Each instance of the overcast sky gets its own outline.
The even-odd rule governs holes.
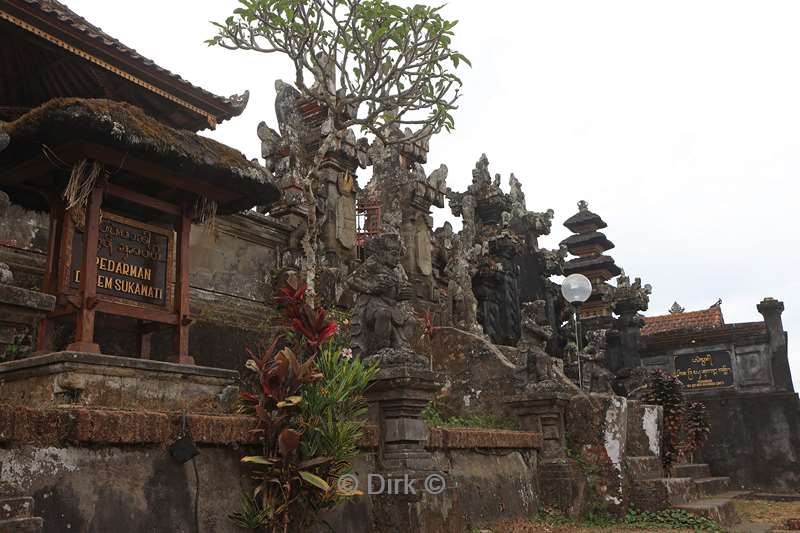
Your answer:
[[[688,310],[706,309],[721,297],[726,323],[761,320],[755,305],[766,295],[785,301],[784,326],[790,332],[800,332],[800,250],[797,225],[800,164],[800,32],[800,1],[613,1],[451,0],[444,15],[458,21],[455,45],[473,61],[473,69],[462,72],[465,95],[456,114],[456,131],[432,139],[428,172],[445,162],[450,170],[448,185],[463,191],[482,152],[488,155],[491,173],[502,173],[504,185],[511,171],[522,181],[530,210],[555,209],[554,232],[541,243],[552,248],[570,233],[560,224],[577,211],[576,203],[583,198],[610,226],[604,231],[617,246],[610,253],[631,277],[640,276],[655,287],[648,315],[664,314],[675,299]],[[244,115],[220,126],[211,135],[255,158],[261,154],[255,126],[264,119],[274,128],[274,79],[293,79],[287,60],[280,56],[209,48],[202,42],[214,33],[208,21],[224,19],[237,4],[227,0],[62,0],[80,14],[162,66],[222,96],[250,89],[250,103]],[[796,384],[800,384],[800,357],[790,342],[790,357]],[[438,223],[449,213],[436,213]]]

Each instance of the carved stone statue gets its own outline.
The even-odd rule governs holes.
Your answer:
[[[606,330],[601,329],[599,330],[592,330],[586,333],[589,342],[581,353],[583,390],[590,392],[601,393],[613,393],[612,384],[616,376],[605,367],[606,343]]]
[[[399,235],[388,233],[376,236],[366,243],[368,258],[350,277],[348,283],[350,287],[357,295],[353,311],[352,328],[352,345],[354,354],[360,357],[372,356],[387,348],[411,352],[409,338],[413,335],[416,324],[414,317],[400,302],[408,301],[414,294],[401,269],[400,262],[405,252],[404,247]]]

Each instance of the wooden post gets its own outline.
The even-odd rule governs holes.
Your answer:
[[[63,205],[58,199],[53,199],[50,204],[49,221],[47,262],[42,285],[42,292],[55,295],[58,291],[58,256],[60,243],[62,238],[64,210]],[[38,322],[36,345],[37,353],[51,352],[54,348],[48,325],[48,319],[45,317]]]
[[[103,183],[98,183],[90,194],[86,208],[85,225],[83,236],[83,251],[81,267],[80,294],[80,302],[81,306],[77,314],[75,333],[75,341],[67,346],[67,350],[92,353],[100,353],[99,345],[94,342],[95,308],[97,304],[96,292],[97,286],[97,266],[96,262],[98,246],[100,209],[103,197]]]
[[[190,301],[189,276],[189,259],[190,235],[193,210],[190,202],[184,201],[182,207],[182,212],[178,222],[176,249],[177,253],[176,262],[175,297],[174,299],[175,311],[178,316],[178,321],[174,338],[174,349],[173,362],[194,365],[194,359],[188,355],[189,345],[189,327],[191,323],[189,305]]]
[[[138,326],[137,340],[139,356],[142,359],[151,359],[152,337],[153,333],[152,324],[142,320],[137,320]]]

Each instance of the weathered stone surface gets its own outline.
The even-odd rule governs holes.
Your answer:
[[[706,407],[711,429],[709,441],[702,448],[702,457],[709,465],[713,474],[730,476],[737,487],[778,492],[796,491],[800,484],[800,403],[797,395],[793,393],[769,393],[765,394],[735,394],[701,398]]]
[[[354,248],[356,244],[356,232],[355,234],[356,221],[355,200],[349,196],[342,196],[337,200],[336,209],[336,235],[339,242],[343,247],[349,250]]]
[[[403,530],[424,533],[461,533],[488,526],[501,519],[527,518],[535,514],[543,502],[537,473],[539,464],[535,450],[527,448],[503,448],[494,453],[492,447],[479,450],[445,448],[433,452],[434,464],[439,472],[445,472],[446,489],[439,495],[430,494],[423,490],[417,495],[369,495],[353,500],[324,517],[336,531],[357,531],[367,533],[381,533],[400,530],[399,524],[407,524],[408,528]],[[368,475],[375,471],[374,457],[370,454],[362,454],[353,467],[361,489],[366,492],[370,488]],[[327,528],[318,528],[314,533],[327,531]],[[416,487],[425,487],[423,478]],[[378,488],[379,482],[373,481],[372,488]]]
[[[61,406],[57,408],[34,408],[4,404],[0,413],[0,442],[8,445],[33,444],[40,446],[58,446],[66,443],[88,445],[118,444],[123,445],[165,444],[176,439],[182,428],[182,414],[174,412],[130,411],[95,408]],[[252,418],[243,416],[187,414],[186,424],[195,442],[213,445],[227,445],[254,444],[259,440],[251,430],[256,424]]]
[[[170,532],[183,533],[194,532],[194,498],[196,485],[191,463],[177,465],[165,449],[157,447],[104,446],[93,448],[19,446],[0,450],[0,461],[4,466],[4,477],[15,486],[34,497],[36,512],[43,520],[45,533],[112,531],[123,533],[139,533],[145,531],[163,531],[166,523]],[[248,486],[246,475],[240,475],[239,452],[231,449],[201,446],[196,462],[199,476],[198,512],[201,530],[229,533],[238,531],[226,517],[241,505],[241,493]]]
[[[112,356],[71,352],[59,352],[0,364],[0,402],[21,405],[45,407],[62,404],[74,404],[118,408],[137,408],[159,410],[186,410],[192,412],[222,413],[227,409],[226,390],[234,390],[238,373],[234,371]]]
[[[487,414],[509,419],[511,412],[505,403],[516,391],[516,387],[521,386],[523,380],[524,367],[515,364],[500,350],[483,337],[454,328],[443,327],[437,329],[432,336],[430,347],[430,353],[433,358],[432,367],[443,384],[441,391],[437,394],[436,401],[437,408],[446,415]]]

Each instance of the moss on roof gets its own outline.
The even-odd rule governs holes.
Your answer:
[[[27,113],[15,121],[3,124],[2,128],[10,137],[9,151],[21,145],[48,145],[52,148],[71,140],[85,140],[116,148],[160,164],[176,172],[213,185],[218,188],[240,193],[242,198],[220,207],[221,214],[235,212],[257,205],[268,205],[279,198],[280,192],[273,182],[273,177],[264,167],[247,159],[242,153],[226,145],[189,131],[174,129],[147,114],[141,109],[128,103],[101,99],[61,98],[51,100]]]

